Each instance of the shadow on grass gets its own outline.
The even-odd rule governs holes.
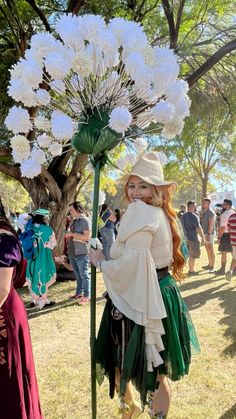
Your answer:
[[[236,289],[232,287],[232,288],[223,291],[219,295],[220,304],[224,311],[225,316],[220,320],[220,324],[228,326],[225,332],[225,336],[231,339],[231,343],[224,349],[223,354],[232,357],[234,357],[236,353],[236,320],[235,322],[236,316]]]
[[[222,278],[217,277],[214,275],[205,279],[201,279],[200,280],[199,275],[197,275],[196,278],[192,279],[193,277],[191,278],[191,282],[187,282],[188,280],[187,278],[185,282],[180,285],[180,290],[181,292],[184,291],[195,289],[202,286],[209,284],[210,284],[214,281],[215,282],[219,280],[222,280]],[[209,273],[208,276],[210,275]]]
[[[222,308],[224,312],[224,317],[220,320],[220,324],[228,326],[224,333],[224,335],[230,339],[231,341],[230,345],[225,348],[223,352],[224,355],[228,355],[232,357],[236,354],[236,324],[235,320],[236,316],[236,306],[235,302],[236,296],[236,289],[232,286],[227,289],[221,289],[226,286],[224,282],[214,287],[188,296],[184,298],[184,302],[185,301],[190,311],[198,308],[206,304],[210,300],[214,299],[218,299]]]
[[[184,296],[184,301],[185,301],[190,311],[196,309],[197,309],[201,306],[205,305],[209,300],[218,298],[221,293],[217,293],[220,289],[224,287],[226,285],[221,283],[222,284],[217,285],[216,287],[207,289],[201,292],[198,292],[185,297]],[[206,285],[209,282],[205,282]],[[181,286],[181,290],[182,292],[182,288]]]
[[[221,415],[219,419],[234,419],[236,416],[236,404],[233,405],[235,406],[233,406],[222,415]]]

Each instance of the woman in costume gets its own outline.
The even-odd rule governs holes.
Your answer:
[[[56,245],[56,241],[54,233],[51,227],[46,223],[45,219],[50,213],[44,209],[39,209],[33,212],[32,220],[29,221],[32,222],[32,228],[34,235],[34,255],[32,259],[28,260],[27,264],[26,277],[33,304],[35,304],[41,310],[45,305],[49,306],[55,304],[55,303],[47,299],[48,287],[56,281],[56,269],[53,257],[52,250]]]
[[[105,375],[109,377],[110,387],[110,396],[113,397],[115,388],[120,396],[122,419],[135,418],[141,414],[141,410],[133,396],[131,380],[139,392],[143,407],[148,396],[149,404],[149,414],[151,418],[163,418],[167,416],[171,395],[168,378],[174,381],[179,379],[188,373],[192,353],[199,351],[198,340],[187,308],[179,292],[176,282],[183,278],[184,257],[181,252],[181,238],[178,230],[175,213],[170,202],[170,196],[176,184],[164,180],[162,168],[157,153],[144,153],[125,179],[125,194],[129,204],[127,210],[122,218],[117,238],[111,249],[111,260],[106,261],[101,251],[91,249],[90,254],[91,262],[101,270],[108,293],[108,297],[101,322],[97,340],[95,354],[97,365],[97,377],[100,384]],[[172,275],[168,272],[172,269]]]
[[[14,230],[2,212],[0,215],[0,418],[29,419],[42,419],[37,383],[34,365],[30,335],[26,313],[23,302],[14,288],[15,283],[24,270],[23,259],[20,244]]]

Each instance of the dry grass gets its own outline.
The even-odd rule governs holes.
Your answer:
[[[187,303],[197,329],[202,351],[200,355],[193,359],[189,376],[178,382],[172,384],[173,397],[169,415],[169,419],[227,419],[236,418],[236,392],[235,388],[236,370],[235,354],[236,350],[236,312],[235,293],[236,277],[230,285],[223,277],[216,277],[201,270],[199,275],[186,280],[181,286],[182,295]],[[68,296],[74,293],[75,284],[72,280],[62,283],[58,283],[50,289],[50,298],[57,300],[57,305],[40,312],[30,308],[28,312],[42,405],[45,419],[77,419],[90,418],[90,365],[89,342],[89,307],[79,307],[74,301],[68,300]],[[98,391],[98,411],[97,418],[116,418],[117,407],[115,401],[109,399],[107,395],[107,381]],[[100,298],[97,305],[97,320],[98,324],[105,302]],[[202,258],[196,265],[196,271],[207,262],[204,250]],[[104,287],[99,277],[97,296],[101,297]],[[22,292],[23,299],[28,302],[28,293],[25,288]],[[141,418],[148,418],[148,414],[143,414]],[[218,254],[217,259],[219,267],[220,259]]]

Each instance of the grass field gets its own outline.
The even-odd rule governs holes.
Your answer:
[[[171,385],[173,394],[171,407],[168,419],[227,419],[236,418],[236,286],[236,276],[230,284],[222,277],[217,277],[202,270],[201,266],[207,263],[204,249],[201,258],[197,263],[195,269],[199,271],[199,275],[187,279],[180,287],[183,296],[189,308],[197,330],[201,346],[201,354],[193,359],[189,375],[180,381]],[[49,298],[56,300],[57,304],[50,308],[40,311],[29,309],[28,314],[32,338],[42,406],[45,419],[77,419],[90,418],[90,361],[89,338],[89,306],[79,307],[74,300],[68,300],[69,296],[74,293],[75,282],[67,281],[56,284],[50,288]],[[117,404],[115,400],[110,400],[107,395],[108,386],[106,381],[98,391],[98,419],[117,418]],[[102,296],[104,288],[100,275],[98,281],[97,323],[99,323],[104,304]],[[24,302],[29,303],[28,291],[25,287],[21,292]],[[217,255],[217,269],[220,264],[220,256]],[[147,412],[139,418],[148,418]]]

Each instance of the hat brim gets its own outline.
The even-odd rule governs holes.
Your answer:
[[[152,177],[139,176],[141,175],[132,171],[131,173],[123,175],[120,179],[120,182],[124,184],[128,183],[129,178],[132,176],[136,176],[148,183],[154,186],[166,186],[173,191],[176,190],[177,186],[177,183],[172,181],[164,181],[157,179],[152,179]]]
[[[34,213],[31,214],[35,215],[49,216],[47,215],[49,215],[49,211],[44,209],[38,209],[32,212]]]

